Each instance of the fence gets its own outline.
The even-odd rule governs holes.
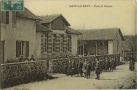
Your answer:
[[[1,67],[1,79],[0,77],[1,83],[1,87],[11,86],[14,85],[22,83],[25,83],[36,80],[43,79],[45,75],[47,72],[47,61],[34,61],[30,62],[20,62],[16,63],[2,64]]]

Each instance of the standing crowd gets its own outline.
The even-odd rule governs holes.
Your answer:
[[[80,60],[79,61],[73,60],[70,59],[67,65],[67,67],[66,71],[67,75],[69,75],[73,77],[74,76],[78,76],[83,77],[89,79],[91,75],[91,72],[95,72],[96,76],[96,80],[97,78],[99,81],[100,77],[100,74],[104,71],[109,72],[113,72],[113,70],[115,70],[118,64],[118,60],[115,60],[113,57],[109,59],[107,58],[103,59],[105,60],[100,60],[97,58],[94,60],[90,60],[92,61],[85,59],[84,61]]]

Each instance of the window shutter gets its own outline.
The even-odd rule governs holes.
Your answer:
[[[6,24],[9,24],[9,11],[6,11]]]
[[[17,41],[16,42],[16,57],[19,57],[21,54],[21,42]]]
[[[29,41],[26,41],[26,57],[29,57]]]
[[[13,12],[12,15],[12,22],[14,28],[16,25],[16,12]]]

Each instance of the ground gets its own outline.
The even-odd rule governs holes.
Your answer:
[[[135,80],[137,78],[136,71],[135,72],[131,71],[129,71],[129,66],[127,62],[126,64],[118,66],[117,68],[118,69],[113,72],[103,72],[101,75],[101,80],[97,80],[95,79],[95,75],[96,74],[92,73],[91,79],[86,79],[83,77],[73,77],[67,76],[63,74],[54,74],[54,76],[58,77],[58,78],[50,80],[47,80],[36,82],[25,84],[20,85],[4,89],[5,90],[42,90],[53,89],[51,90],[56,89],[107,89],[105,88],[110,89],[127,88],[133,84],[133,80]],[[137,67],[137,62],[136,64],[136,69]]]

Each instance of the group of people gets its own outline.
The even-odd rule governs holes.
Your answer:
[[[100,74],[104,71],[111,71],[115,70],[117,65],[118,65],[118,61],[116,60],[114,60],[114,58],[103,60],[98,60],[98,58],[94,59],[96,60],[92,60],[90,61],[85,59],[84,61],[80,61],[70,60],[68,63],[66,71],[67,69],[67,75],[71,75],[72,77],[76,75],[79,76],[84,77],[88,79],[90,78],[91,74],[91,72],[95,72],[96,76],[96,80],[97,78],[99,81],[100,77]]]
[[[33,55],[32,54],[30,58],[26,57],[25,58],[22,54],[19,58],[19,62],[31,61],[35,61],[35,59]]]

